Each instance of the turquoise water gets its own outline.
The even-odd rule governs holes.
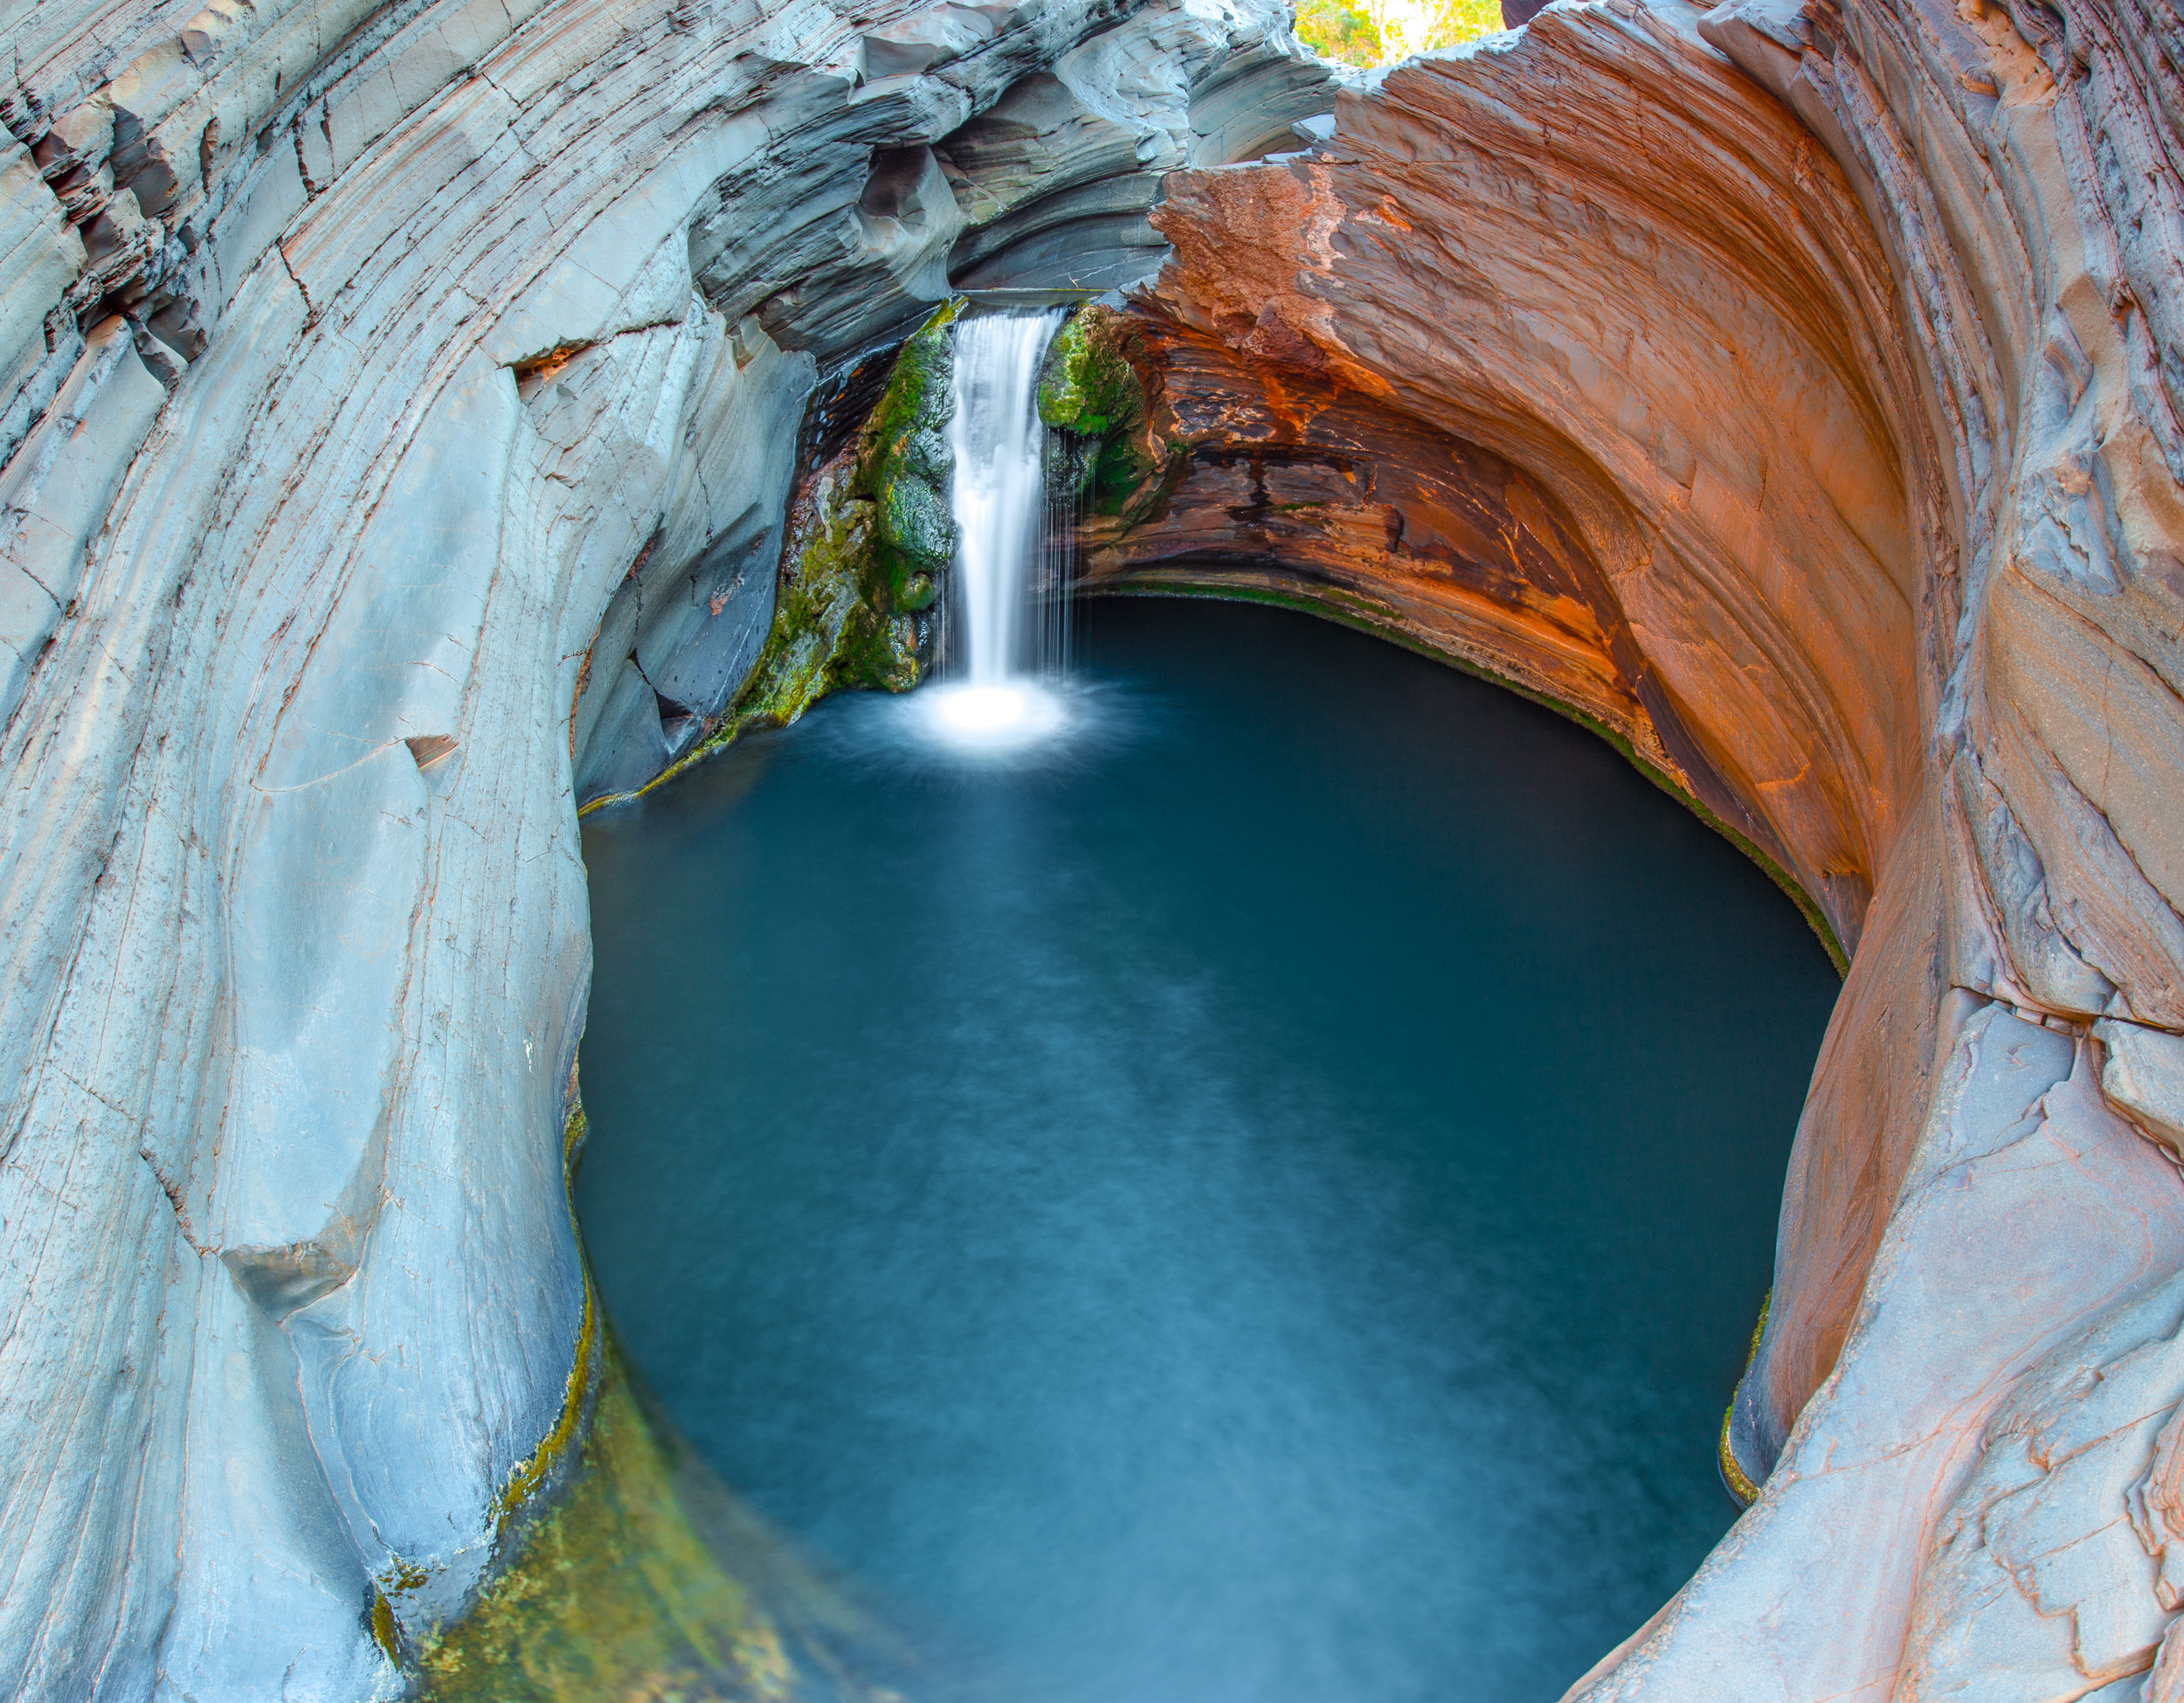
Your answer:
[[[1031,759],[966,762],[924,743],[904,702],[843,696],[586,827],[598,960],[581,1070],[591,1129],[577,1206],[609,1316],[664,1405],[717,1471],[778,1524],[1010,1697],[1069,1703],[1517,1703],[1552,1699],[1670,1595],[1733,1520],[1713,1443],[1764,1291],[1789,1140],[1837,980],[1807,924],[1763,875],[1596,739],[1532,704],[1393,647],[1292,613],[1248,606],[1129,600],[1087,606],[1075,730]]]

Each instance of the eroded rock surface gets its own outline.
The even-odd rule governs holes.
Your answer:
[[[1579,1689],[1588,1699],[1857,1698],[2184,1696],[2184,1658],[2156,1658],[2181,1600],[2167,1572],[2166,1416],[2184,1393],[2159,1352],[2179,1252],[2179,883],[2184,437],[2176,14],[2163,9],[1732,1],[1711,11],[1608,1],[1548,8],[1522,32],[1397,68],[1339,97],[1333,137],[1294,160],[1172,177],[1156,220],[1178,258],[1134,308],[1153,473],[1085,529],[1093,583],[1117,590],[1248,592],[1304,603],[1501,675],[1587,716],[1796,880],[1851,959],[1792,1160],[1771,1311],[1724,1438],[1727,1467],[1762,1486],[1757,1504],[1677,1601]]]
[[[1265,6],[1082,0],[840,13],[822,3],[454,0],[193,8],[122,1],[10,7],[0,225],[0,610],[6,620],[0,1186],[0,1692],[31,1698],[350,1699],[397,1693],[422,1642],[472,1603],[524,1499],[549,1493],[570,1447],[591,1312],[565,1194],[562,1144],[590,964],[572,783],[633,785],[733,696],[768,633],[800,417],[822,364],[912,329],[947,292],[957,246],[1012,218],[994,264],[1115,170],[1114,151],[1026,149],[1006,171],[942,163],[949,142],[1029,79],[1053,79],[1127,148],[1126,177],[1243,147],[1223,80],[1263,80],[1292,108],[1325,82]]]
[[[1263,0],[1050,0],[840,11],[816,0],[275,0],[201,10],[150,0],[17,0],[0,163],[0,762],[7,772],[0,1077],[0,1690],[35,1699],[391,1697],[566,1475],[596,1354],[562,1167],[589,960],[575,803],[643,783],[720,723],[767,643],[807,399],[961,287],[1126,286],[1173,259],[1099,336],[1143,401],[1069,414],[1095,505],[1085,555],[1095,588],[1248,592],[1303,601],[1507,679],[1585,716],[1784,873],[1849,958],[1788,1179],[1773,1304],[1724,1445],[1759,1500],[1684,1592],[1579,1689],[1594,1699],[2184,1698],[2176,1276],[2184,1261],[2184,122],[2175,10],[2159,3],[1563,0],[1516,34],[1337,86]]]

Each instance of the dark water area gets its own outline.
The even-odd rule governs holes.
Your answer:
[[[1672,1594],[1735,1516],[1714,1464],[1715,1436],[1766,1287],[1787,1153],[1837,979],[1803,919],[1761,872],[1589,734],[1509,694],[1380,642],[1279,610],[1113,600],[1082,610],[1083,726],[1038,761],[966,762],[920,743],[902,702],[843,696],[586,827],[598,962],[581,1072],[591,1131],[577,1202],[608,1314],[658,1398],[712,1465],[778,1526],[1026,1703],[1532,1703],[1554,1698]]]

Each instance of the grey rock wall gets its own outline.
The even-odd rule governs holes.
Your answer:
[[[500,1523],[565,1413],[587,1297],[566,1202],[560,1146],[590,967],[576,797],[641,779],[735,687],[766,630],[798,419],[822,365],[899,331],[945,290],[965,214],[937,149],[1019,84],[1107,40],[1077,84],[1123,129],[1165,135],[1227,59],[1296,66],[1273,8],[1080,0],[844,15],[821,3],[453,0],[188,8],[126,1],[10,6],[0,207],[0,613],[6,625],[0,901],[0,1693],[37,1699],[353,1699],[398,1692],[397,1651],[462,1610],[492,1568]],[[1063,193],[1110,169],[1103,156],[1048,171]]]

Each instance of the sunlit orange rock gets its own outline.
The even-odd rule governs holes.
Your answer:
[[[2161,1288],[2184,1255],[2184,1198],[2172,1151],[2184,1131],[2184,649],[2179,119],[2163,11],[1748,3],[1699,10],[1611,1],[1546,10],[1523,33],[1399,67],[1340,97],[1332,139],[1287,160],[1172,177],[1157,218],[1176,259],[1130,306],[1163,470],[1134,502],[1086,528],[1089,583],[1109,591],[1245,591],[1290,599],[1491,672],[1591,718],[1795,882],[1850,959],[1787,1179],[1772,1310],[1724,1439],[1730,1476],[1761,1484],[1759,1502],[1679,1599],[1578,1690],[1587,1698],[1936,1698],[2017,1676],[1994,1696],[2065,1699],[2147,1670],[2172,1621],[2166,1530],[2132,1486],[2169,1458],[2147,1425],[2084,1472],[2041,1443],[2112,1356],[2160,1413],[2177,1408],[2184,1383],[2146,1344],[2177,1328]],[[2099,1534],[2105,1561],[2072,1569],[2024,1560]],[[2015,1448],[2018,1476],[1998,1489],[1979,1461]],[[2157,1692],[2184,1697],[2181,1657],[2163,1659]],[[2008,1535],[1980,1522],[2008,1496]]]

